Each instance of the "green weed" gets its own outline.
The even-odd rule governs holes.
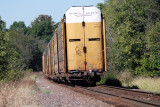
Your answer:
[[[44,89],[46,90],[41,91],[46,94],[50,94],[50,90]]]

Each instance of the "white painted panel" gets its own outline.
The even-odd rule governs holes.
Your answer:
[[[101,14],[100,10],[96,7],[92,6],[87,6],[89,7],[73,7],[69,8],[66,12],[66,23],[80,23],[84,21],[85,22],[101,22]]]
[[[66,23],[79,23],[83,22],[83,7],[72,7],[68,9],[66,13]]]
[[[84,7],[84,22],[101,22],[101,14],[100,10],[96,7]]]

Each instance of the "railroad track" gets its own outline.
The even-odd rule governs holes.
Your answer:
[[[58,84],[64,87],[70,88],[70,89],[80,93],[94,97],[94,98],[102,100],[102,101],[116,106],[117,107],[150,107],[160,107],[160,94],[156,93],[149,92],[132,89],[128,89],[119,87],[108,86],[104,85],[100,85],[93,87],[86,87],[77,85],[65,84]]]
[[[87,90],[94,93],[98,96],[103,97],[101,98],[105,101],[103,102],[110,102],[118,106],[123,105],[127,106],[131,106],[148,107],[160,107],[160,94],[149,92],[135,90],[122,88],[110,86],[100,86],[92,87],[88,87],[74,86],[80,88],[81,88],[85,90]],[[111,100],[107,97],[111,97],[112,100]]]

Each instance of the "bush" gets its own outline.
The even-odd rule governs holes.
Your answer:
[[[127,71],[122,71],[124,72],[120,72],[120,73],[117,77],[118,80],[121,81],[122,85],[125,86],[129,86],[129,85],[131,82],[133,78],[133,74],[132,73]]]
[[[121,86],[121,82],[117,79],[116,75],[112,74],[114,73],[108,72],[104,75],[106,76],[101,76],[101,80],[98,84],[108,85],[115,86]]]

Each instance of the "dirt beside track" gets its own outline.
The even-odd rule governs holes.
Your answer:
[[[41,103],[43,107],[113,107],[113,105],[111,105],[96,99],[92,97],[88,96],[85,95],[74,91],[59,85],[59,84],[52,82],[49,81],[43,77],[41,77],[36,80],[37,87],[40,89],[38,90],[40,90],[38,94],[40,102],[40,105]]]

